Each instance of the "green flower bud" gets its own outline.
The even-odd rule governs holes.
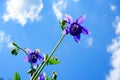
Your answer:
[[[64,27],[65,23],[66,25],[66,21],[63,19],[61,23]]]
[[[63,21],[59,22],[61,29],[64,30],[66,23],[66,21],[65,20],[61,20]]]
[[[14,41],[12,44],[17,47],[18,47],[18,46]]]
[[[52,73],[53,79],[53,80],[57,80],[57,73],[55,71]]]
[[[18,53],[18,49],[14,48],[11,50],[11,54],[13,55],[17,55]]]

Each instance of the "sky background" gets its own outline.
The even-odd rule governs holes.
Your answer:
[[[76,43],[71,35],[66,35],[64,39],[57,50],[56,50],[55,54],[61,62],[62,63],[58,65],[46,66],[43,72],[46,72],[50,77],[52,71],[56,71],[58,75],[58,80],[120,80],[120,1],[118,0],[63,0],[0,0],[0,78],[4,78],[4,80],[13,80],[14,73],[17,71],[20,75],[21,76],[21,80],[29,80],[29,76],[30,75],[26,74],[30,66],[29,63],[23,61],[25,55],[21,50],[18,55],[19,56],[14,56],[10,53],[12,45],[10,44],[14,41],[24,48],[29,48],[33,50],[39,47],[41,51],[45,53],[49,54],[54,47],[61,36],[61,30],[59,25],[59,21],[64,18],[64,14],[68,14],[72,16],[74,20],[81,16],[81,15],[85,14],[87,17],[85,21],[82,25],[86,26],[91,32],[93,34],[89,35],[85,35],[81,34],[81,37],[80,44]]]

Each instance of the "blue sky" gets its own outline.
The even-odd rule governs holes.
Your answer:
[[[40,48],[41,51],[46,53],[49,54],[61,36],[61,30],[58,22],[64,17],[64,14],[68,14],[72,16],[75,19],[84,14],[87,16],[86,21],[82,24],[84,25],[90,30],[92,34],[90,35],[83,35],[82,33],[80,43],[78,45],[70,35],[65,36],[64,40],[63,41],[55,53],[55,56],[58,56],[58,58],[61,62],[61,64],[59,65],[46,66],[46,68],[42,71],[45,72],[50,76],[51,71],[56,71],[58,75],[58,80],[120,80],[120,24],[120,1],[118,0],[90,0],[92,1],[86,0],[0,0],[0,55],[0,78],[4,78],[4,80],[14,79],[13,78],[14,72],[19,72],[22,80],[29,80],[29,75],[25,74],[29,68],[29,63],[24,62],[23,60],[25,56],[25,54],[21,51],[20,51],[18,56],[13,56],[10,54],[11,44],[14,41],[24,48],[28,48],[33,49]]]

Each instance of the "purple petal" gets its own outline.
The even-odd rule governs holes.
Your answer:
[[[33,52],[31,49],[26,48],[25,51],[30,54]]]
[[[41,76],[38,77],[38,80],[45,80],[46,76],[46,75],[47,74],[43,73],[39,75]]]
[[[41,53],[37,50],[32,51],[36,54],[40,54]]]
[[[91,34],[91,32],[85,27],[80,27],[83,29],[81,29],[83,34]]]
[[[78,43],[80,43],[80,35],[78,36],[74,36],[74,40]]]
[[[44,61],[45,58],[43,56],[39,55],[38,54],[38,59],[42,61]]]
[[[70,24],[74,22],[72,17],[69,15],[65,14],[65,16],[64,20],[68,23]]]
[[[25,62],[28,62],[28,58],[27,55],[24,59]]]
[[[80,17],[75,21],[79,24],[82,24],[85,20],[86,19],[86,15],[84,15]]]
[[[69,33],[69,28],[66,28],[62,31],[62,35],[65,35]]]

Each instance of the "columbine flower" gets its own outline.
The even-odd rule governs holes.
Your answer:
[[[46,73],[41,73],[43,74],[40,74],[37,80],[46,80]]]
[[[65,28],[62,33],[64,35],[69,33],[73,36],[75,41],[79,43],[80,41],[80,35],[81,33],[86,34],[90,34],[90,33],[87,28],[81,25],[85,20],[86,19],[86,15],[84,15],[80,17],[74,21],[72,17],[71,16],[66,14],[64,20],[65,22],[69,24],[69,27]]]
[[[32,62],[30,63],[36,64],[38,59],[42,61],[44,61],[44,58],[41,54],[40,56],[41,53],[37,50],[33,50],[33,51],[29,49],[26,49],[26,51],[29,55],[29,58],[27,55],[24,60],[27,61]]]

